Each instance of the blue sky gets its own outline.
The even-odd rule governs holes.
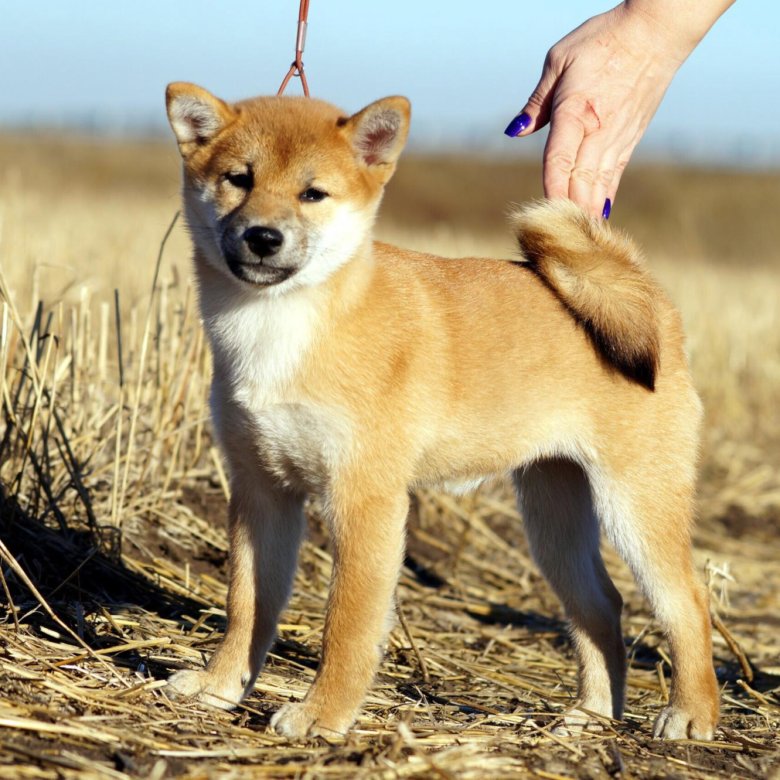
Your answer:
[[[133,3],[50,0],[5,0],[0,28],[0,127],[23,123],[64,124],[85,122],[117,128],[163,126],[162,94],[166,82],[179,79],[197,82],[229,100],[275,91],[291,60],[299,0],[224,0],[137,0]],[[457,2],[398,0],[383,3],[354,0],[312,0],[305,63],[313,93],[352,111],[385,94],[404,93],[414,105],[413,142],[422,147],[469,146],[493,152],[517,151],[521,142],[503,139],[502,130],[536,84],[547,48],[587,17],[609,8],[612,3],[565,0]],[[645,153],[780,166],[780,5],[769,0],[738,0],[686,63],[673,84],[642,145]]]

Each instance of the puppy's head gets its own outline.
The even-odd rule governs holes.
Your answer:
[[[369,235],[384,186],[391,176],[407,136],[411,106],[404,97],[387,97],[348,117],[330,104],[308,98],[269,97],[228,104],[193,84],[172,83],[166,93],[168,116],[184,162],[184,207],[194,243],[205,261],[242,283],[273,294],[321,282],[352,257]]]

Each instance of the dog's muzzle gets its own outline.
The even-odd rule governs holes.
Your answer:
[[[280,283],[290,277],[298,270],[297,266],[284,266],[277,256],[284,245],[284,234],[276,228],[265,226],[253,226],[246,229],[241,236],[237,246],[230,242],[223,242],[223,254],[232,273],[241,280],[257,285],[268,286]]]

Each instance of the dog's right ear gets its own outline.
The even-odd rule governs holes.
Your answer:
[[[208,143],[235,118],[234,112],[226,103],[202,88],[186,82],[175,82],[168,85],[166,92],[166,106],[170,124],[177,139],[181,154],[186,157],[197,147]]]

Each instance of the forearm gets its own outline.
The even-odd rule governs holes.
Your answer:
[[[719,18],[736,0],[624,0],[622,7],[628,15],[646,20],[662,33],[670,48],[670,52],[679,59],[680,63],[689,55]]]

